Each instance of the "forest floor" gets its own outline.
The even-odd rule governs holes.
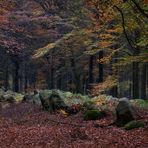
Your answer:
[[[62,114],[58,113],[52,114],[54,115],[49,115],[49,113],[44,111],[39,107],[32,104],[24,103],[18,104],[13,104],[8,107],[4,108],[0,110],[0,148],[148,148],[148,126],[144,127],[146,128],[135,129],[128,131],[118,127],[114,126],[110,126],[108,125],[114,121],[114,116],[110,115],[103,119],[94,121],[84,121],[81,113],[74,115],[66,117]],[[148,112],[144,110],[140,110],[141,115],[144,120],[148,121]]]

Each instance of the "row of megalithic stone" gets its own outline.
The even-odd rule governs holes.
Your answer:
[[[21,94],[10,91],[5,92],[3,89],[0,89],[0,102],[6,102],[6,101],[10,103],[14,103],[16,100],[16,98],[19,98],[19,100],[28,101],[26,102],[31,102],[38,105],[42,105],[44,109],[52,112],[53,111],[57,108],[61,108],[68,109],[68,107],[63,100],[64,96],[63,97],[62,91],[56,90],[43,90],[37,91],[36,89],[33,93],[22,95],[24,94]],[[116,108],[116,113],[117,117],[116,122],[119,126],[127,123],[130,121],[135,120],[137,116],[138,116],[135,108],[134,107],[127,98],[123,98],[118,101],[119,102]]]

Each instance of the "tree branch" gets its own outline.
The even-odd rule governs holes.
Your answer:
[[[126,31],[125,24],[125,22],[124,15],[121,9],[115,5],[113,6],[120,12],[122,19],[122,23],[123,31],[129,45],[130,45],[131,49],[133,49],[132,52],[136,51],[135,46],[134,48],[130,40]]]
[[[146,13],[145,12],[138,4],[138,2],[137,4],[135,0],[131,0],[135,5],[140,12],[147,18],[148,18],[148,14]]]

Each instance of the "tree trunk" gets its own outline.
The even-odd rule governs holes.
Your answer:
[[[54,69],[55,68],[51,67],[50,76],[50,89],[54,89]]]
[[[14,90],[15,92],[19,92],[19,62],[17,61],[14,62],[15,66],[15,70],[14,81]]]
[[[101,83],[103,82],[103,64],[101,63],[99,63],[99,75],[98,82]],[[103,58],[103,51],[100,51],[99,54],[99,60]]]
[[[132,95],[133,93],[132,97],[133,95],[133,99],[139,99],[139,63],[137,62],[133,62],[133,78],[132,82],[133,86],[133,90]]]
[[[8,75],[9,71],[8,60],[6,64],[5,75],[5,91],[7,91],[9,86],[9,73]]]
[[[91,55],[89,61],[89,79],[88,77],[89,84],[92,84],[94,81],[93,71],[94,65],[94,55]]]
[[[62,82],[61,75],[60,75],[57,82],[57,88],[60,89],[61,89]]]
[[[23,61],[20,67],[20,71],[19,82],[19,87],[20,85],[19,89],[21,93],[22,92],[24,91],[24,76],[25,70],[24,72],[25,66],[24,62]]]
[[[81,86],[80,77],[78,71],[77,72],[75,61],[73,57],[71,60],[71,65],[74,76],[74,81],[76,89],[75,88],[76,93],[80,93],[82,91]]]
[[[141,94],[140,98],[142,99],[146,99],[146,81],[147,77],[146,76],[147,68],[147,64],[145,63],[143,63],[141,69]]]
[[[24,85],[25,93],[27,91],[28,87],[28,75],[27,68],[27,64],[25,64],[25,68],[24,77]]]
[[[118,74],[118,68],[117,66],[115,70],[113,67],[113,63],[114,64],[118,62],[117,58],[118,56],[116,53],[114,58],[110,63],[110,75],[112,75],[112,77],[116,77]],[[118,85],[114,86],[110,89],[109,95],[110,94],[114,97],[118,97]]]
[[[119,87],[115,86],[111,89],[111,93],[113,97],[118,97],[118,88]]]

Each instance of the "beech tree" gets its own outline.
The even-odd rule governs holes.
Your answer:
[[[147,93],[147,63],[148,59],[147,46],[147,1],[143,0],[125,0],[110,0],[106,1],[96,0],[76,0],[72,1],[66,0],[22,0],[21,2],[14,0],[9,1],[1,0],[0,3],[1,8],[0,15],[1,20],[0,25],[0,56],[3,60],[0,64],[0,85],[5,87],[6,90],[11,89],[15,91],[30,91],[37,88],[42,89],[59,89],[81,93],[90,93],[95,95],[105,93],[118,97],[141,98],[146,99]]]

